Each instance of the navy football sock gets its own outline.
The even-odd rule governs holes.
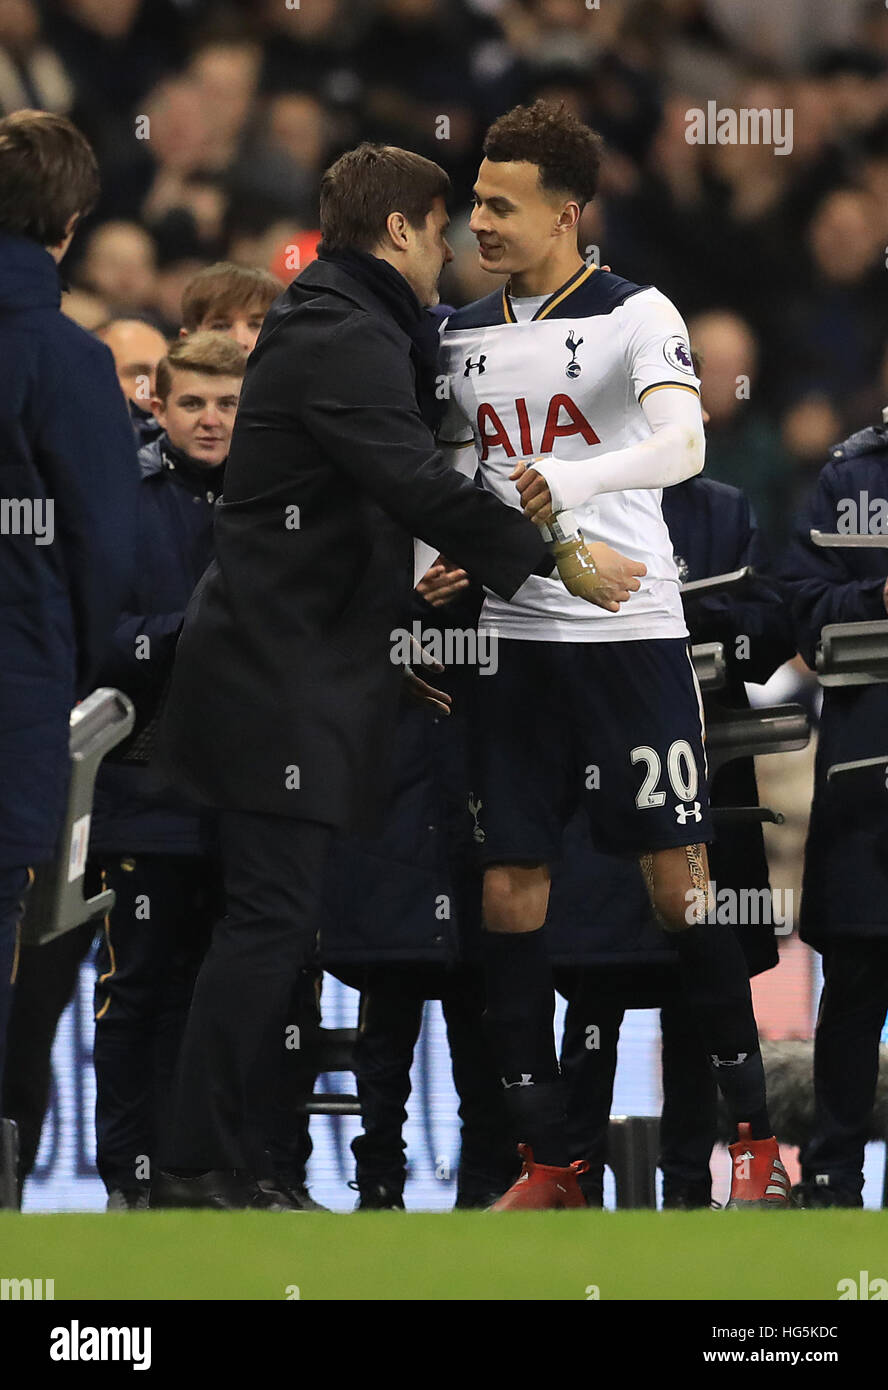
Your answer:
[[[542,928],[526,933],[482,933],[487,995],[486,1021],[494,1059],[505,1091],[505,1099],[516,1137],[530,1146],[538,1163],[563,1167],[569,1164],[563,1098],[553,1034],[554,998],[551,969]]]
[[[685,992],[696,1019],[716,1080],[734,1122],[749,1122],[753,1140],[771,1136],[765,1092],[765,1081],[745,959],[740,944],[730,928],[702,921],[671,935],[678,952]]]

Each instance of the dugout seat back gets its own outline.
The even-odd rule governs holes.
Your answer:
[[[726,662],[723,643],[718,642],[694,644],[691,648],[691,659],[701,692],[705,693],[723,688],[726,682]]]
[[[725,764],[736,759],[800,750],[807,746],[810,736],[810,722],[806,711],[800,704],[790,704],[744,709],[727,709],[711,708],[707,711],[706,728],[706,752],[711,774],[715,774]]]
[[[871,620],[855,623],[828,624],[823,627],[816,653],[817,680],[825,687],[873,685],[888,683],[888,620]],[[876,799],[883,806],[888,777],[888,756],[877,754],[870,758],[831,765],[827,771],[827,780],[833,795],[856,805],[861,805],[861,798]],[[810,535],[812,542],[820,548],[867,548],[888,549],[888,535],[824,533],[812,528]]]
[[[819,683],[825,687],[854,686],[888,683],[888,619],[849,623],[829,624],[823,627],[816,653],[816,667]]]
[[[307,1037],[306,1046],[308,1064],[319,1075],[343,1072],[354,1073],[354,1050],[359,1030],[352,1028],[326,1029],[321,1027],[312,1031]],[[302,1098],[295,1107],[298,1113],[306,1115],[348,1115],[361,1116],[361,1107],[357,1096],[351,1093],[329,1092],[315,1092]]]
[[[21,939],[28,944],[43,944],[93,918],[103,917],[114,905],[114,892],[108,889],[86,899],[83,890],[95,780],[103,757],[130,733],[134,720],[133,705],[126,695],[116,689],[102,688],[93,692],[71,711],[69,745],[71,768],[64,822],[54,861],[36,868],[27,901],[21,927]]]

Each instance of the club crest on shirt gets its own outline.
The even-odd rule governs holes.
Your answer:
[[[576,354],[579,347],[585,341],[582,337],[577,340],[574,337],[573,330],[570,330],[564,345],[571,354],[571,359],[568,363],[565,369],[566,375],[570,378],[575,378],[579,376],[581,372],[581,366],[576,360]]]
[[[663,353],[666,360],[672,367],[694,376],[694,368],[689,346],[685,339],[678,335],[673,335],[664,342]]]

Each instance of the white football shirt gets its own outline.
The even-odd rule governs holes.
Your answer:
[[[449,379],[448,407],[438,435],[442,448],[475,449],[482,485],[510,506],[520,507],[519,494],[509,476],[520,459],[530,464],[536,454],[576,461],[628,447],[652,435],[640,403],[650,391],[678,387],[700,396],[685,325],[675,306],[655,288],[639,286],[595,267],[585,267],[524,318],[532,302],[519,300],[517,313],[505,287],[451,315],[441,327],[442,370]],[[687,636],[677,570],[661,508],[662,489],[635,489],[602,494],[572,511],[586,541],[604,541],[627,557],[644,562],[649,573],[617,614],[608,612],[568,594],[559,578],[530,577],[508,603],[488,591],[479,625],[510,638],[555,641],[606,641]]]

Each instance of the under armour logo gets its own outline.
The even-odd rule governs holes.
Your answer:
[[[566,374],[569,378],[574,378],[578,377],[581,371],[581,366],[576,360],[576,353],[579,346],[583,344],[584,339],[575,340],[572,329],[565,342],[565,346],[571,354],[571,359],[565,368]]]
[[[478,370],[479,375],[484,374],[485,370],[486,355],[481,354],[477,363],[473,363],[471,358],[466,359],[464,374],[465,378],[469,376],[471,370]]]
[[[533,1085],[531,1074],[522,1073],[520,1080],[512,1083],[507,1082],[505,1078],[501,1078],[502,1085],[505,1089],[509,1089],[515,1086],[520,1086],[524,1087]]]
[[[749,1054],[745,1052],[741,1052],[734,1058],[727,1058],[723,1059],[714,1054],[710,1054],[710,1060],[715,1067],[732,1067],[740,1065],[746,1060]]]
[[[678,822],[683,826],[690,818],[699,823],[702,819],[701,804],[696,800],[690,809],[680,805],[676,805],[674,809],[676,816]]]

